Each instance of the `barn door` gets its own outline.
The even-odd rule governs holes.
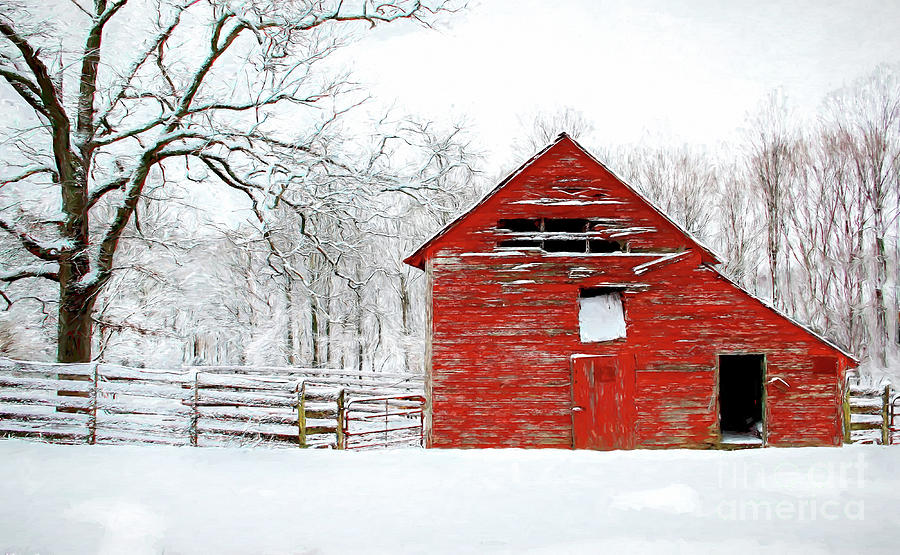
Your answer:
[[[632,448],[634,444],[633,388],[634,380],[633,367],[626,356],[601,355],[603,356],[575,356],[571,358],[572,380],[572,398],[573,446],[577,449],[592,449],[605,450],[623,448]]]

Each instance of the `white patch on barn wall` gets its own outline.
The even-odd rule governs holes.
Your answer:
[[[582,342],[601,342],[626,337],[626,329],[621,297],[618,291],[606,294],[579,298],[579,320],[580,338]]]
[[[569,269],[568,276],[571,279],[579,279],[591,276],[595,272],[589,268],[583,267],[574,267]]]

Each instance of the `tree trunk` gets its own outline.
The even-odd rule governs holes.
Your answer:
[[[58,327],[58,343],[57,362],[64,363],[86,363],[91,361],[92,341],[92,315],[96,294],[74,293],[61,286]],[[78,374],[61,373],[56,376],[61,380],[76,381],[90,381],[91,377]],[[62,389],[57,391],[57,395],[64,397],[89,397],[90,393],[86,391],[77,391]],[[57,407],[57,412],[86,414],[87,408]]]
[[[323,334],[320,333],[322,353],[320,356],[321,360],[324,361],[326,367],[331,365],[332,361],[332,325],[331,321],[332,309],[332,290],[330,278],[325,279],[325,294],[322,305],[324,309],[323,313],[324,317]]]
[[[401,312],[402,334],[402,346],[404,357],[404,368],[406,372],[412,372],[412,366],[410,349],[411,339],[411,327],[409,319],[410,307],[410,298],[406,275],[402,268],[399,273],[399,291]]]
[[[90,362],[92,353],[92,314],[98,291],[97,287],[82,287],[81,281],[91,268],[87,255],[87,239],[88,221],[87,214],[82,212],[67,210],[66,237],[74,237],[74,243],[80,247],[71,255],[60,260],[59,282],[60,286],[58,318],[58,341],[57,362],[64,363]],[[82,199],[74,198],[69,200],[79,209],[83,208]],[[71,189],[79,189],[79,187],[64,187],[64,191]],[[86,184],[82,184],[81,190],[86,189]]]
[[[887,317],[887,304],[884,293],[887,271],[887,257],[884,237],[879,234],[875,239],[875,277],[874,281],[875,321],[875,328],[874,332],[877,361],[881,368],[887,368],[888,363],[887,356],[888,345],[890,341],[891,334],[888,328]],[[880,226],[876,232],[881,233]]]
[[[310,363],[313,368],[318,368],[320,364],[319,352],[320,338],[318,311],[318,303],[314,295],[310,295],[310,338],[311,358]]]
[[[295,366],[298,364],[296,355],[295,336],[294,292],[293,289],[293,280],[289,274],[285,272],[285,280],[283,287],[286,315],[285,346],[287,362],[289,366]]]
[[[86,294],[82,292],[74,293],[61,286],[58,328],[58,348],[57,361],[61,363],[91,362],[92,340],[92,314],[96,296],[92,294]]]
[[[356,364],[360,379],[362,379],[362,375],[364,363],[364,343],[363,316],[362,296],[360,290],[356,288],[356,316],[355,320],[356,336]]]
[[[767,211],[766,217],[767,219],[767,253],[769,265],[769,276],[771,284],[771,289],[772,305],[777,308],[781,308],[781,298],[779,284],[779,271],[778,267],[781,242],[781,236],[779,224],[779,220],[782,216],[780,212],[780,205],[777,201],[778,190],[779,184],[766,186],[770,196],[766,201]]]

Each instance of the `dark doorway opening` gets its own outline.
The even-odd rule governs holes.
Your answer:
[[[754,439],[761,440],[763,431],[763,408],[764,355],[748,354],[744,355],[719,355],[719,391],[720,425],[723,441],[746,439]]]

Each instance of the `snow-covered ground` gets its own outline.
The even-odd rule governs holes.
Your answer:
[[[0,440],[0,551],[10,553],[475,553],[598,553],[741,553],[898,552],[900,542],[900,448],[864,446],[837,448],[766,449],[732,452],[675,450],[602,452],[546,450],[406,450],[358,452],[315,450],[211,449],[129,446],[62,446]]]

